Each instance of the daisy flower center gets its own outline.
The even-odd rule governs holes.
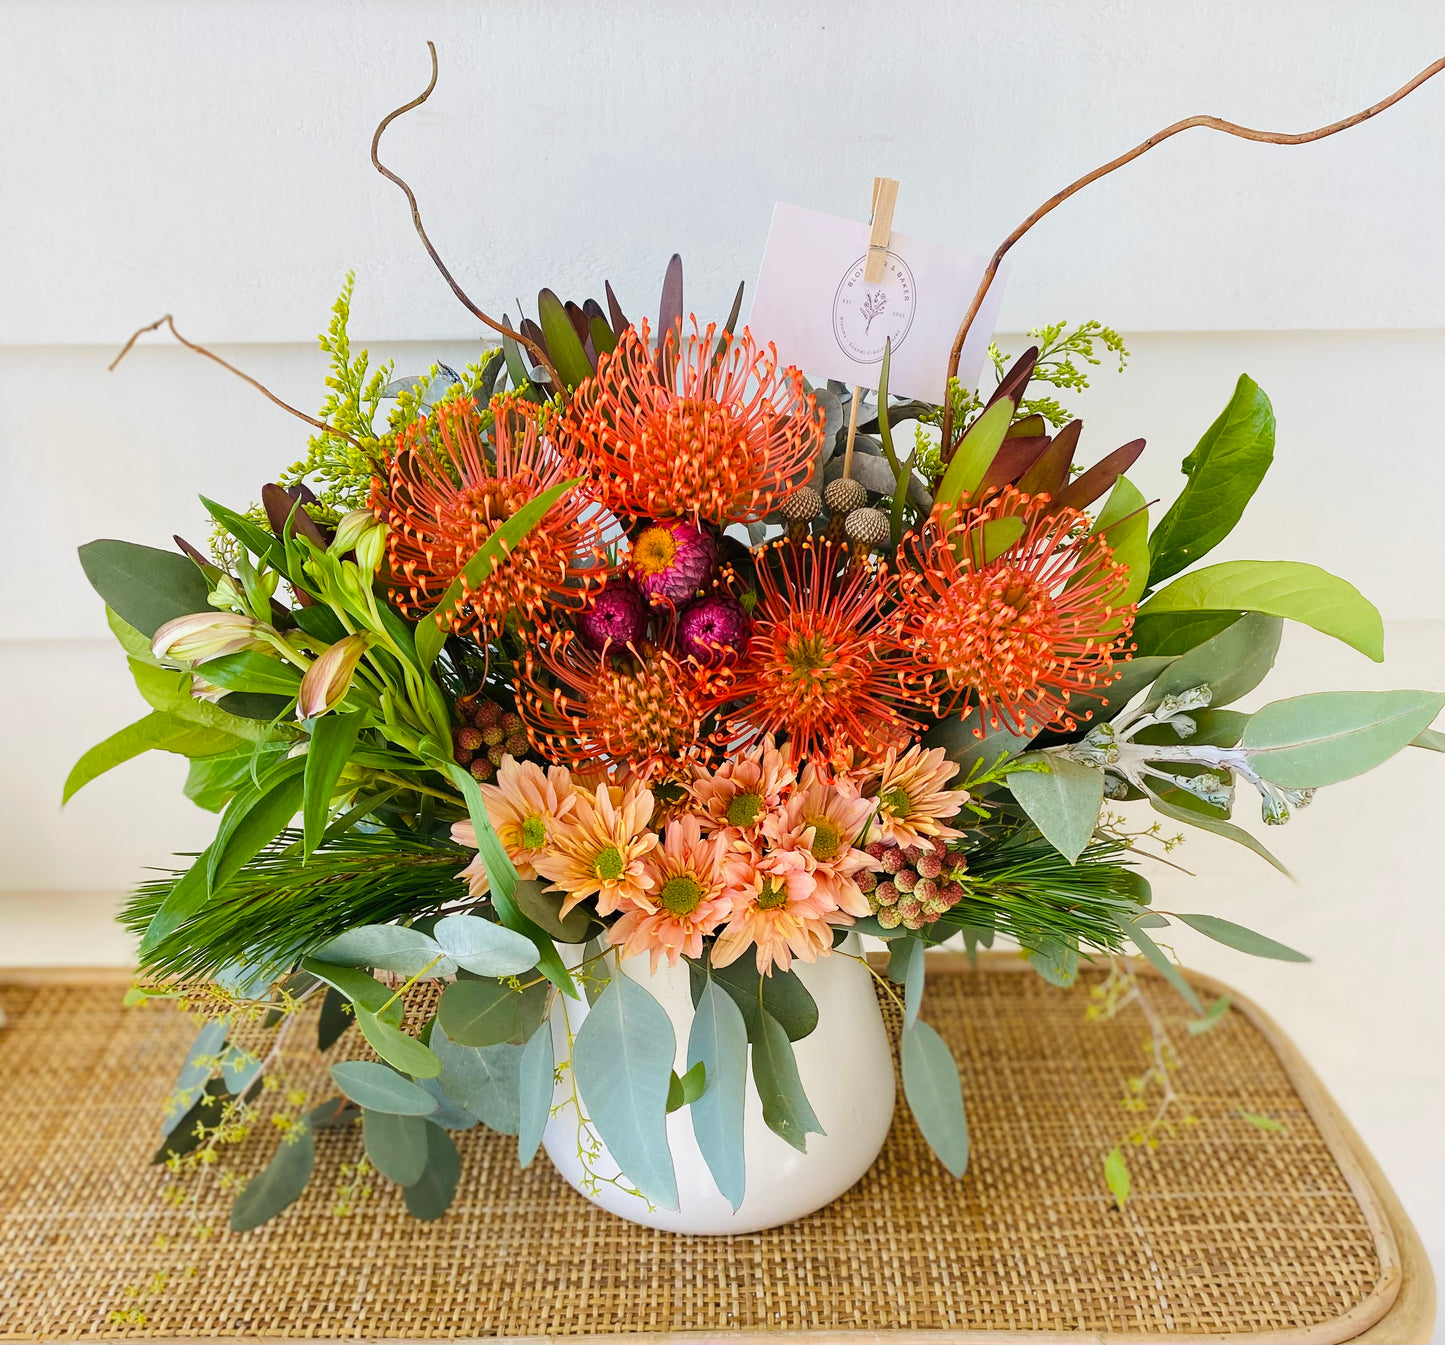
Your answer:
[[[807,819],[806,825],[813,828],[814,836],[810,849],[814,857],[825,862],[837,857],[841,847],[841,836],[837,826],[826,817],[818,816]]]
[[[781,908],[787,904],[788,898],[785,885],[781,884],[770,878],[765,878],[756,900],[757,909],[770,910]]]
[[[729,803],[726,813],[728,823],[736,827],[745,828],[753,825],[762,811],[763,801],[758,793],[743,793],[738,795]]]
[[[535,814],[527,817],[523,822],[520,831],[523,844],[526,849],[533,850],[539,849],[545,844],[547,837],[546,826],[542,817]]]
[[[895,786],[884,792],[880,799],[882,805],[898,816],[906,816],[912,811],[912,801],[908,793],[904,788]]]
[[[679,874],[668,881],[661,889],[658,899],[663,908],[675,916],[686,916],[694,912],[700,904],[704,895],[702,885],[691,874]]]
[[[594,869],[597,877],[603,881],[612,882],[617,880],[622,876],[625,866],[619,849],[615,846],[608,846],[598,852],[594,860]]]
[[[637,539],[633,547],[632,562],[634,569],[645,575],[655,575],[666,571],[672,567],[679,547],[670,529],[654,526],[646,529]]]

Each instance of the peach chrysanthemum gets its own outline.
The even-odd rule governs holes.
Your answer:
[[[659,841],[651,826],[654,804],[653,794],[635,780],[627,785],[599,784],[594,792],[576,790],[571,816],[555,830],[549,849],[533,858],[536,871],[565,895],[561,911],[564,917],[579,903],[595,896],[597,913],[608,915],[627,903],[643,904],[655,882],[646,860]]]
[[[787,792],[796,781],[796,772],[790,761],[769,738],[726,760],[714,770],[695,764],[688,790],[706,828],[726,835],[729,841],[755,839],[765,817],[780,806]]]
[[[858,845],[874,812],[874,801],[838,784],[825,782],[812,767],[807,767],[797,789],[779,811],[764,821],[763,830],[771,851],[796,851],[805,855],[817,892],[827,906],[855,917],[868,916],[871,907],[853,875],[876,866],[876,862]]]
[[[712,964],[723,967],[738,959],[750,947],[754,947],[757,970],[767,975],[774,965],[788,971],[794,958],[808,963],[831,952],[833,931],[829,919],[830,911],[808,867],[807,857],[800,851],[779,851],[757,860],[745,855],[733,855],[726,864],[733,913],[724,929],[717,935],[712,952]]]
[[[674,966],[681,956],[700,957],[705,936],[711,934],[727,918],[732,906],[726,894],[722,865],[724,837],[703,838],[697,817],[686,816],[668,823],[662,845],[652,850],[645,861],[652,883],[645,898],[624,904],[622,916],[611,926],[607,936],[609,945],[622,945],[625,957],[648,951],[654,972],[664,956]]]
[[[677,329],[668,333],[658,354],[651,351],[647,324],[624,331],[615,350],[599,358],[597,374],[578,389],[564,421],[582,456],[592,460],[599,488],[612,509],[637,517],[690,519],[721,524],[762,519],[806,481],[821,444],[824,418],[797,368],[778,369],[775,348],[759,349],[748,331],[732,336],[711,325],[700,334],[693,318],[693,331],[679,342]]]
[[[947,788],[948,783],[958,773],[959,765],[948,759],[944,747],[926,749],[916,746],[901,755],[891,750],[882,763],[879,784],[874,788],[879,805],[871,838],[911,848],[926,848],[934,838],[951,839],[964,834],[946,823],[957,814],[969,797],[966,791]]]
[[[462,571],[502,523],[550,488],[583,473],[572,453],[541,433],[537,408],[505,395],[493,400],[489,443],[484,443],[482,416],[472,400],[445,401],[405,431],[372,488],[371,511],[388,526],[386,579],[399,608],[414,619],[436,608],[459,575],[462,587],[450,616],[451,629],[493,639],[514,611],[525,626],[555,606],[579,607],[588,590],[601,584],[609,572],[604,549],[618,528],[583,485],[564,493],[479,584],[472,586]]]
[[[533,861],[547,846],[560,824],[571,815],[575,802],[571,774],[563,767],[551,766],[545,771],[533,762],[517,762],[513,756],[506,755],[498,771],[497,783],[481,785],[489,820],[521,879],[534,879],[538,876]],[[483,896],[488,890],[488,876],[479,854],[459,876],[467,880],[471,896]],[[464,819],[452,825],[451,837],[454,842],[476,850],[477,840],[471,820]]]
[[[984,725],[1027,735],[1051,724],[1073,729],[1077,722],[1066,712],[1070,696],[1105,686],[1117,676],[1116,655],[1125,648],[1134,620],[1135,606],[1117,602],[1129,575],[1100,536],[1087,534],[1088,518],[1075,509],[1053,509],[1047,497],[1028,498],[1009,488],[977,510],[933,515],[904,547],[903,567],[897,579],[901,627],[909,657],[908,685],[922,694],[966,706],[976,705]],[[1019,528],[1018,538],[993,558],[984,550],[990,524]]]

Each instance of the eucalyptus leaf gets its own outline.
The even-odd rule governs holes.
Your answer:
[[[428,1154],[427,1137],[428,1123],[422,1116],[363,1109],[363,1128],[365,1152],[372,1165],[384,1176],[402,1186],[412,1185],[420,1179],[426,1167]]]
[[[905,978],[905,990],[903,1027],[905,1031],[917,1021],[924,989],[925,973],[925,947],[922,938],[916,938],[909,941],[909,954]]]
[[[1038,947],[1029,951],[1029,961],[1037,973],[1051,984],[1063,988],[1071,988],[1077,977],[1079,955],[1075,947],[1059,938],[1049,937],[1041,941]]]
[[[1216,999],[1202,1018],[1192,1020],[1185,1025],[1191,1035],[1198,1036],[1213,1029],[1226,1015],[1232,1003],[1232,997],[1227,994]]]
[[[818,1006],[795,971],[775,968],[766,976],[759,974],[754,957],[747,955],[723,967],[713,965],[707,969],[716,981],[733,996],[747,1024],[749,1040],[756,1044],[759,1027],[759,1005],[781,1024],[791,1041],[797,1041],[809,1036],[818,1024]],[[690,985],[694,1006],[698,1003],[707,972],[694,961],[690,966]]]
[[[623,1172],[649,1201],[665,1209],[678,1209],[676,1181],[666,1134],[666,1102],[676,1044],[670,1018],[650,993],[629,976],[616,975],[588,1013],[573,1043],[573,1072],[592,1125]]]
[[[968,1129],[958,1069],[948,1046],[932,1027],[920,1019],[902,1033],[901,1061],[905,1096],[926,1142],[954,1178],[962,1178],[967,1167],[969,1152]]]
[[[394,1026],[399,1027],[403,1021],[404,1007],[399,996],[395,996],[389,989],[362,970],[329,963],[317,958],[309,957],[302,960],[302,968],[325,982],[354,1005],[363,1008]]]
[[[1136,946],[1144,956],[1197,1013],[1203,1014],[1203,1007],[1194,988],[1187,982],[1178,968],[1136,921],[1123,914],[1117,914],[1115,918],[1119,928]]]
[[[434,1221],[443,1215],[452,1202],[460,1175],[460,1157],[450,1135],[438,1125],[426,1124],[427,1160],[422,1176],[417,1182],[404,1188],[404,1198],[408,1211],[420,1221]]]
[[[353,1005],[358,1028],[367,1042],[383,1060],[400,1070],[417,1077],[435,1077],[440,1073],[441,1065],[437,1055],[419,1040],[388,1022],[382,1020],[369,1010],[359,1005]]]
[[[163,1126],[163,1134],[169,1134],[201,1096],[224,1050],[231,1024],[228,1016],[208,1020],[201,1028],[194,1040],[172,1090],[168,1118]]]
[[[1175,917],[1212,940],[1254,956],[1293,962],[1309,962],[1308,956],[1240,925],[1211,915],[1181,913]]]
[[[1428,729],[1421,732],[1411,741],[1411,745],[1438,752],[1445,752],[1445,732]]]
[[[522,912],[550,936],[564,943],[576,944],[585,942],[591,929],[595,927],[593,918],[585,904],[577,904],[564,918],[561,914],[561,906],[565,898],[562,894],[546,892],[539,881],[518,878],[512,897]]]
[[[334,1082],[345,1096],[362,1108],[399,1115],[426,1116],[437,1111],[437,1100],[419,1085],[385,1064],[372,1061],[344,1061],[332,1065],[329,1072]]]
[[[1104,772],[1057,754],[1028,753],[1020,761],[1041,761],[1047,765],[1047,771],[1021,770],[1008,775],[1006,784],[1019,804],[1045,837],[1072,865],[1092,839],[1102,806],[1105,782]]]
[[[518,1157],[522,1168],[530,1166],[539,1148],[552,1106],[555,1083],[555,1066],[554,1047],[550,1022],[543,1021],[526,1044],[519,1061],[519,1106]]]
[[[315,1143],[311,1123],[305,1122],[285,1132],[271,1161],[259,1175],[250,1179],[233,1205],[229,1221],[231,1230],[238,1233],[249,1231],[265,1223],[295,1201],[303,1192],[311,1177],[315,1155]]]
[[[746,1188],[744,1153],[744,1114],[748,1053],[747,1027],[733,996],[708,977],[698,998],[689,1035],[687,1062],[690,1069],[700,1065],[704,1069],[708,1086],[690,1109],[691,1125],[699,1148],[719,1190],[736,1213],[742,1202]]]
[[[397,924],[356,925],[319,947],[315,953],[316,958],[331,964],[360,968],[377,968],[409,976],[417,975],[430,966],[432,976],[452,975],[456,968],[435,940],[418,930]]]
[[[519,1079],[523,1047],[505,1043],[482,1048],[468,1047],[451,1041],[439,1021],[432,1027],[431,1046],[441,1060],[440,1085],[448,1097],[475,1115],[492,1130],[505,1134],[517,1134],[520,1127]]]
[[[260,1072],[262,1061],[259,1056],[232,1045],[227,1050],[221,1061],[221,1074],[228,1091],[233,1095],[240,1096],[255,1081]]]
[[[1068,713],[1079,725],[1075,731],[1042,731],[1033,738],[1033,746],[1039,749],[1078,739],[1086,733],[1091,724],[1112,720],[1141,692],[1172,664],[1173,657],[1135,657],[1129,660],[1116,662],[1113,666],[1118,675],[1106,686],[1101,685],[1095,693],[1076,692],[1069,696]]]
[[[791,1042],[783,1026],[765,1010],[759,1010],[759,1031],[753,1043],[752,1064],[754,1082],[762,1104],[764,1120],[770,1130],[800,1152],[806,1152],[807,1136],[812,1133],[825,1134],[803,1090]]]
[[[536,966],[539,959],[538,949],[529,938],[500,924],[472,915],[451,915],[439,920],[432,930],[434,939],[458,965],[478,975],[494,977],[518,975]]]
[[[520,994],[501,982],[490,979],[460,979],[445,987],[438,1008],[438,1019],[450,1040],[464,1046],[485,1047],[509,1041],[517,1035]]]
[[[926,748],[943,747],[948,757],[959,764],[962,779],[976,766],[989,770],[1021,753],[1029,743],[1031,735],[1019,735],[1002,726],[986,732],[980,732],[980,718],[977,710],[973,709],[962,715],[952,715],[930,725],[922,740]]]
[[[88,582],[123,621],[150,640],[161,626],[178,617],[210,611],[209,600],[210,586],[198,566],[184,555],[118,540],[102,539],[79,547],[79,558]]]
[[[317,1030],[317,1050],[323,1053],[334,1045],[355,1020],[349,1009],[349,1000],[333,986],[328,985],[322,1001]]]
[[[1149,797],[1151,806],[1158,812],[1174,820],[1206,830],[1242,845],[1262,858],[1287,877],[1292,876],[1284,864],[1261,842],[1250,833],[1233,823],[1216,817],[1204,811],[1204,805],[1199,805],[1180,790],[1182,797],[1176,802],[1151,793]]]
[[[1145,703],[1151,709],[1167,697],[1205,685],[1210,687],[1210,709],[1226,705],[1253,690],[1273,667],[1280,645],[1283,623],[1280,617],[1249,611],[1231,622],[1228,626],[1178,658],[1156,679]]]
[[[427,1118],[430,1123],[439,1125],[448,1130],[466,1130],[475,1127],[479,1122],[479,1118],[449,1098],[443,1089],[438,1078],[423,1078],[417,1081],[421,1087],[437,1100],[438,1110]]]

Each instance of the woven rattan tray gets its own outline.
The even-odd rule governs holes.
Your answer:
[[[1105,1023],[1085,1021],[1090,976],[1069,992],[1051,988],[1008,955],[988,955],[974,971],[959,957],[931,964],[924,1013],[952,1043],[963,1072],[973,1139],[972,1167],[961,1185],[940,1172],[902,1107],[879,1163],[829,1209],[782,1229],[725,1239],[696,1239],[632,1227],[589,1205],[540,1160],[520,1173],[511,1142],[475,1129],[460,1137],[465,1169],[453,1210],[436,1225],[416,1225],[384,1181],[350,1216],[334,1212],[341,1165],[360,1155],[359,1133],[322,1132],[313,1186],[283,1217],[256,1233],[158,1248],[156,1238],[184,1228],[159,1198],[167,1177],[148,1163],[157,1138],[157,1112],[194,1028],[170,1008],[122,1009],[119,979],[95,972],[0,974],[9,1025],[0,1031],[0,1339],[554,1339],[713,1339],[1134,1341],[1159,1339],[1316,1342],[1426,1340],[1433,1320],[1434,1286],[1416,1235],[1375,1165],[1303,1061],[1260,1011],[1241,1001],[1213,1032],[1190,1038],[1163,990],[1154,995],[1182,1055],[1181,1079],[1199,1123],[1152,1151],[1130,1150],[1135,1189],[1122,1214],[1102,1186],[1101,1158],[1130,1124],[1120,1103],[1128,1078],[1142,1072],[1145,1029],[1136,1012]],[[322,1096],[324,1060],[301,1054],[291,1076]],[[151,1294],[150,1278],[181,1256],[195,1269]],[[1239,1117],[1240,1108],[1283,1122],[1284,1132],[1262,1131]],[[111,1312],[142,1304],[145,1326],[117,1326]],[[224,1229],[226,1203],[217,1196],[213,1223]]]

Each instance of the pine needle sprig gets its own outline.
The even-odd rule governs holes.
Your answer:
[[[231,963],[281,974],[309,950],[353,926],[417,916],[467,896],[457,877],[474,854],[446,841],[417,834],[347,832],[302,859],[299,832],[285,831],[185,922],[144,955],[141,970],[147,975],[188,980],[209,976]],[[143,932],[182,874],[182,870],[140,885],[128,900],[120,921],[137,936]]]

